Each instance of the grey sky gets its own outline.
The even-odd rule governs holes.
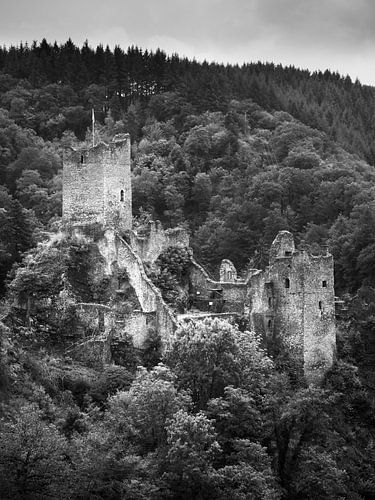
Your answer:
[[[48,41],[64,42],[70,36],[75,43],[80,44],[87,38],[92,47],[101,42],[113,46],[117,43],[125,49],[132,44],[151,49],[159,47],[170,53],[174,52],[201,60],[240,63],[261,60],[307,68],[311,70],[329,68],[359,79],[364,83],[375,85],[375,0],[142,0],[12,0],[0,0],[0,43],[7,45],[46,37]]]

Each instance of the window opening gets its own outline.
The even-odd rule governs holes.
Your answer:
[[[270,308],[272,305],[272,297],[269,297],[268,300],[268,304]]]
[[[82,165],[84,162],[84,157],[81,153],[81,156],[80,161]]]
[[[285,288],[290,288],[290,282],[289,278],[286,278],[285,281]]]
[[[322,303],[320,300],[318,304],[319,305],[319,309],[322,310]]]
[[[285,251],[285,256],[291,256],[292,254],[292,252],[290,251]]]
[[[123,202],[124,200],[124,190],[121,190],[120,193],[120,201]]]
[[[327,286],[327,282],[328,281],[324,280],[322,282],[322,287],[326,288]]]
[[[271,328],[272,326],[272,320],[268,320],[268,328]]]

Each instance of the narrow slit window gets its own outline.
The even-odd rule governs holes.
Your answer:
[[[325,288],[327,287],[327,282],[328,281],[324,280],[322,282],[322,287]]]
[[[323,302],[319,301],[318,306],[319,306],[319,310],[322,310],[322,303]]]
[[[80,161],[81,164],[85,163],[84,162],[84,155],[81,154]]]
[[[123,202],[124,200],[124,190],[121,190],[120,193],[120,201]]]
[[[272,328],[272,320],[268,320],[268,328]]]
[[[285,288],[290,288],[290,282],[289,278],[286,278],[285,281]]]
[[[269,297],[268,299],[268,303],[269,307],[272,307],[272,297]]]

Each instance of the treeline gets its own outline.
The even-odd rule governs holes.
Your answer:
[[[70,106],[77,103],[77,97],[85,109],[94,106],[98,113],[110,108],[115,119],[133,103],[147,100],[149,96],[168,91],[176,92],[199,112],[224,110],[232,99],[242,100],[249,98],[267,110],[282,110],[288,112],[307,125],[320,129],[339,142],[348,150],[358,154],[372,164],[375,162],[374,131],[375,93],[372,87],[361,85],[359,81],[352,82],[349,76],[344,77],[329,71],[312,73],[292,67],[284,67],[270,63],[251,63],[241,66],[192,61],[175,55],[167,56],[161,49],[154,52],[144,51],[137,47],[130,47],[126,52],[117,46],[113,51],[108,47],[98,46],[94,50],[86,42],[80,49],[70,40],[61,45],[48,43],[45,39],[41,42],[0,49],[0,70],[12,78],[0,81],[0,91],[5,92],[14,87],[15,83],[20,87],[44,89],[38,99],[44,101],[44,107],[48,112],[56,99],[60,100],[63,93]],[[62,133],[59,129],[54,134]]]

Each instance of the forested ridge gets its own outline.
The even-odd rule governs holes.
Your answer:
[[[370,499],[375,497],[374,403],[373,399],[375,348],[373,333],[375,302],[375,208],[374,89],[331,72],[318,73],[255,62],[240,67],[198,62],[134,48],[76,47],[71,40],[62,45],[43,42],[0,49],[0,274],[2,298],[0,316],[0,418],[0,498],[259,499]],[[141,230],[150,219],[162,221],[164,227],[186,226],[190,231],[195,256],[214,274],[222,258],[230,258],[240,271],[268,265],[268,248],[279,230],[288,229],[314,253],[327,243],[335,259],[336,293],[345,299],[346,311],[338,324],[338,360],[320,388],[308,388],[297,374],[292,356],[271,359],[254,334],[244,331],[246,324],[233,325],[215,320],[180,327],[173,345],[161,355],[160,339],[151,336],[144,352],[136,352],[129,338],[117,363],[101,371],[70,358],[64,349],[75,338],[69,313],[50,319],[48,309],[61,294],[62,276],[72,265],[84,270],[85,248],[73,247],[61,237],[61,168],[65,148],[91,141],[91,109],[96,110],[96,140],[108,141],[117,133],[129,132],[132,140],[132,180],[134,225]],[[13,306],[20,296],[30,296],[43,302],[45,320],[22,322]],[[169,274],[167,289],[180,272],[183,260],[164,263]]]

